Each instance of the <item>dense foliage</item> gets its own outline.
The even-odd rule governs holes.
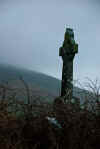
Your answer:
[[[3,85],[0,89],[1,93],[0,106],[0,148],[3,149],[59,149],[99,149],[100,145],[100,103],[98,99],[96,99],[100,97],[95,94],[95,102],[94,107],[92,102],[92,109],[88,107],[91,105],[90,98],[83,104],[85,105],[80,105],[80,103],[78,99],[71,100],[67,99],[67,95],[64,99],[62,97],[58,97],[54,100],[53,104],[49,104],[41,102],[41,99],[36,102],[30,102],[33,98],[33,96],[31,100],[30,92],[28,88],[28,85],[26,83],[26,92],[25,97],[26,95],[27,102],[25,102],[21,100],[17,100],[16,96],[17,92],[15,92],[15,90],[10,89],[9,94],[6,95],[5,88],[7,89],[8,88]]]

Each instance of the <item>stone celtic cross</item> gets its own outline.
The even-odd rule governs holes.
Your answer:
[[[75,54],[78,53],[78,45],[75,41],[74,38],[74,34],[73,29],[67,28],[65,33],[64,40],[62,47],[60,47],[59,52],[59,56],[61,56],[63,61],[62,77],[61,91],[61,95],[62,97],[66,95],[67,94],[69,95],[67,96],[71,99],[72,99],[73,91],[73,62]]]

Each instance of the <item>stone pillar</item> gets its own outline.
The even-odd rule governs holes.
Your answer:
[[[67,96],[71,99],[72,98],[73,90],[73,62],[75,54],[78,53],[78,45],[76,42],[75,44],[74,35],[73,29],[67,28],[65,33],[64,40],[62,47],[60,47],[59,52],[59,56],[61,56],[63,61],[62,77],[61,91],[61,95],[62,97],[66,95]]]

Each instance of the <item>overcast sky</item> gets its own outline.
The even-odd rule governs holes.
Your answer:
[[[81,80],[86,77],[94,78],[98,77],[100,79],[100,37],[100,6],[99,0],[69,0],[71,1],[65,0],[0,0],[0,63],[6,63],[15,65],[42,72],[53,76],[61,79],[62,64],[62,60],[59,56],[59,47],[61,46],[64,39],[64,35],[66,27],[70,27],[74,29],[76,42],[79,44],[79,53],[75,56],[74,63],[74,79],[78,78]]]

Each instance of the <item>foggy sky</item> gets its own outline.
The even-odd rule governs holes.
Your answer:
[[[6,63],[23,67],[45,73],[61,79],[62,64],[62,60],[59,56],[59,48],[62,44],[64,39],[64,35],[66,27],[70,27],[74,29],[76,42],[79,44],[79,53],[75,56],[74,63],[74,79],[78,79],[82,80],[85,76],[93,79],[97,77],[100,79],[100,71],[99,67],[100,63],[100,12],[100,4],[98,0],[69,0],[71,1],[65,0],[41,0],[43,1],[37,0],[0,0],[0,63]]]

